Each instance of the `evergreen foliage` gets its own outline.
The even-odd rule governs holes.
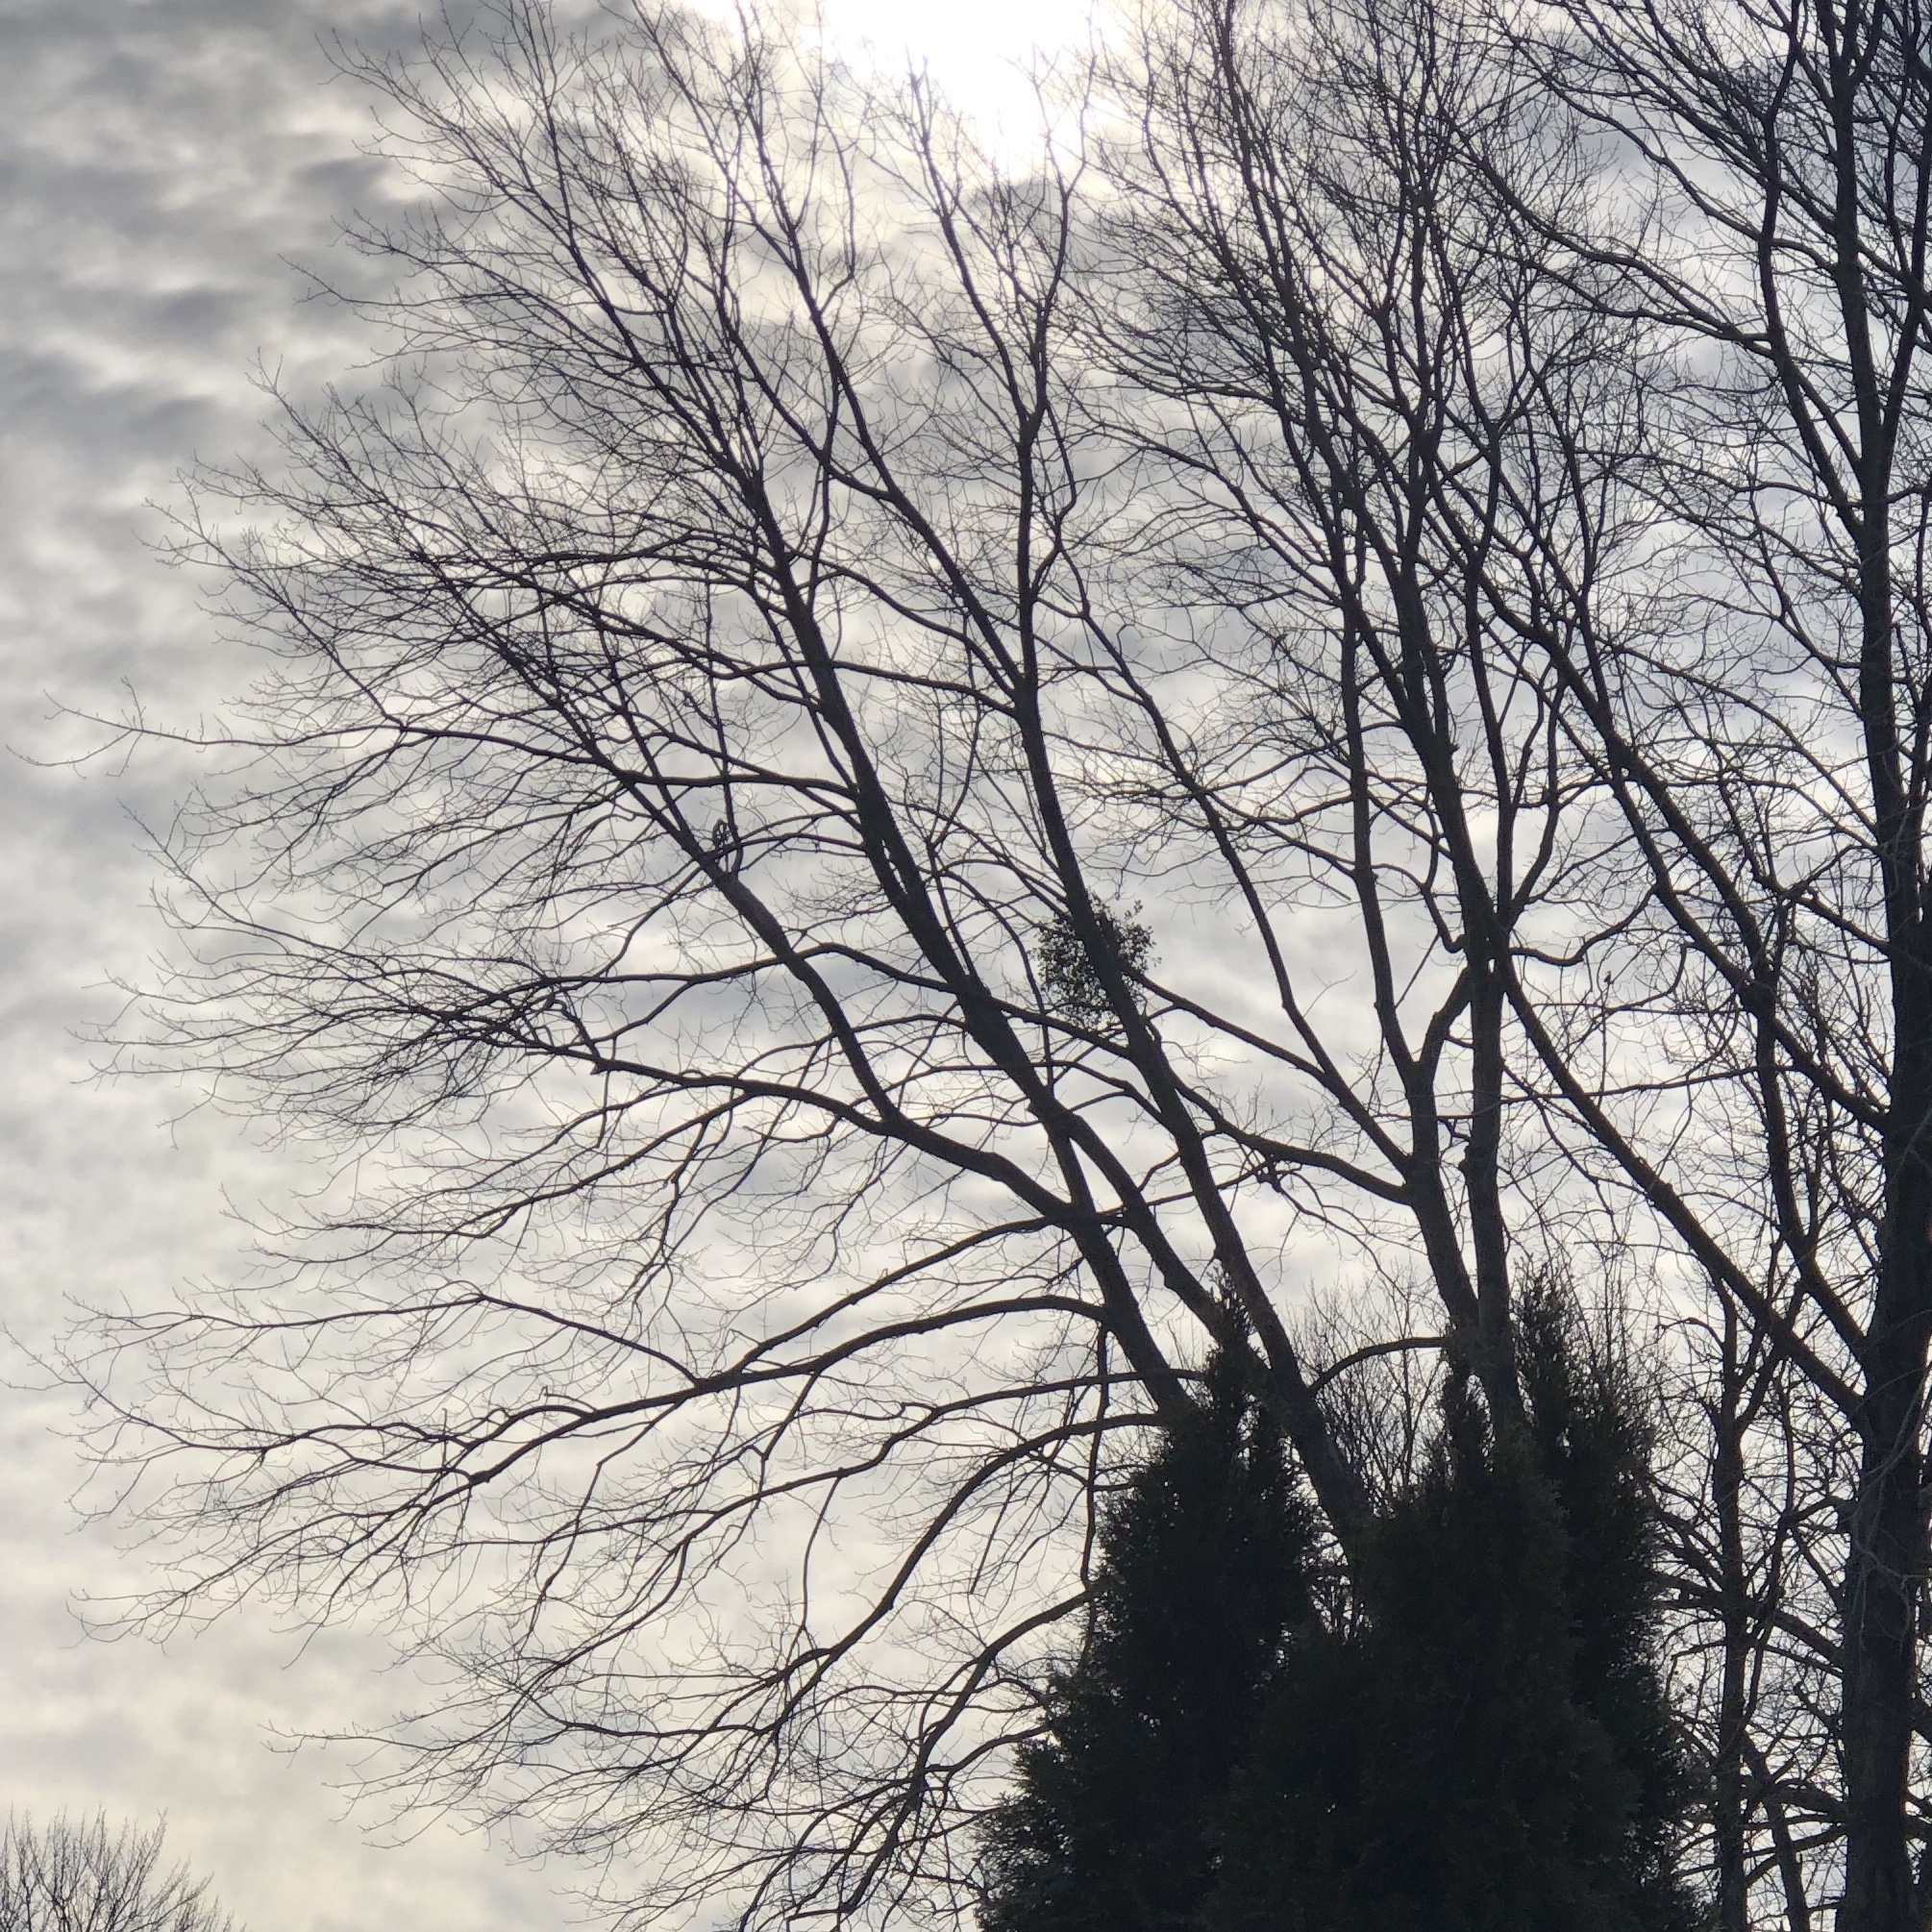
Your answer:
[[[1523,1298],[1518,1320],[1518,1354],[1536,1468],[1553,1491],[1565,1528],[1565,1588],[1574,1645],[1571,1677],[1576,1700],[1604,1730],[1627,1783],[1625,1827],[1617,1861],[1641,1926],[1662,1932],[1701,1924],[1706,1915],[1676,1870],[1686,1825],[1697,1796],[1657,1658],[1657,1518],[1649,1475],[1651,1447],[1647,1405],[1626,1366],[1608,1353],[1593,1352],[1562,1290],[1547,1278]]]
[[[1017,1793],[987,1829],[985,1932],[1133,1932],[1152,1927],[1241,1932],[1690,1932],[1703,1915],[1673,1862],[1690,1796],[1652,1648],[1651,1511],[1642,1408],[1623,1375],[1590,1354],[1559,1291],[1547,1284],[1525,1298],[1518,1342],[1528,1428],[1497,1442],[1465,1380],[1449,1376],[1429,1463],[1352,1554],[1347,1606],[1333,1622],[1315,1615],[1308,1583],[1315,1536],[1277,1445],[1217,1369],[1201,1419],[1167,1441],[1106,1522],[1084,1655],[1053,1688],[1048,1736],[1023,1753]]]
[[[985,1831],[985,1932],[1168,1932],[1193,1923],[1218,1871],[1230,1779],[1253,1735],[1288,1632],[1310,1622],[1307,1570],[1314,1535],[1312,1514],[1299,1496],[1279,1439],[1217,1361],[1208,1374],[1206,1399],[1191,1425],[1172,1431],[1108,1515],[1101,1532],[1083,1654],[1050,1689],[1048,1736],[1022,1750],[1017,1793]]]
[[[1699,1915],[1672,1867],[1685,1788],[1675,1770],[1667,1707],[1647,1649],[1647,1579],[1640,1567],[1647,1519],[1617,1507],[1632,1470],[1608,1454],[1596,1427],[1615,1422],[1585,1402],[1573,1423],[1533,1415],[1528,1440],[1492,1443],[1466,1391],[1450,1384],[1442,1441],[1423,1480],[1386,1513],[1354,1562],[1354,1618],[1343,1633],[1321,1632],[1290,1649],[1273,1687],[1261,1743],[1240,1779],[1231,1813],[1223,1883],[1206,1919],[1223,1932],[1688,1932]],[[1622,1603],[1583,1609],[1589,1588],[1635,1572],[1641,1591]],[[1589,1546],[1589,1533],[1608,1527],[1637,1538],[1634,1548]],[[1566,1486],[1580,1513],[1566,1522]]]

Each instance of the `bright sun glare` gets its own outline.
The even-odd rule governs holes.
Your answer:
[[[1029,145],[1038,125],[1038,103],[1026,74],[1029,62],[1088,48],[1095,35],[1096,0],[966,0],[966,4],[946,4],[946,0],[819,0],[817,9],[832,46],[856,64],[881,74],[898,75],[913,64],[927,67],[953,102],[975,119],[996,146]],[[729,14],[732,0],[698,0],[706,10]]]

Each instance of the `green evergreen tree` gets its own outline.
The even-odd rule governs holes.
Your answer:
[[[1571,1677],[1577,1702],[1605,1731],[1627,1784],[1627,1807],[1617,1863],[1645,1932],[1673,1932],[1704,1923],[1708,1914],[1678,1870],[1687,1822],[1697,1797],[1679,1728],[1673,1719],[1657,1651],[1657,1515],[1650,1478],[1651,1441],[1647,1403],[1628,1369],[1608,1353],[1594,1351],[1558,1282],[1545,1277],[1523,1298],[1518,1324],[1518,1356],[1536,1467],[1554,1494],[1566,1531],[1565,1587],[1575,1643]]]
[[[1232,1375],[1220,1361],[1210,1365],[1202,1408],[1191,1424],[1172,1431],[1107,1515],[1102,1528],[1082,1654],[1050,1688],[1046,1736],[1022,1750],[1015,1795],[991,1820],[982,1837],[985,1932],[1175,1932],[1193,1923],[1218,1879],[1230,1782],[1251,1746],[1289,1634],[1312,1623],[1307,1573],[1314,1542],[1314,1519],[1298,1492],[1278,1435],[1244,1398]]]
[[[1519,1343],[1528,1428],[1495,1442],[1464,1378],[1449,1376],[1436,1449],[1424,1477],[1385,1513],[1353,1561],[1353,1615],[1346,1630],[1314,1634],[1289,1650],[1272,1688],[1263,1733],[1231,1800],[1221,1889],[1206,1918],[1224,1932],[1690,1932],[1705,1916],[1675,1866],[1690,1793],[1655,1659],[1647,1444],[1633,1390],[1589,1356],[1561,1294],[1547,1284],[1525,1298]]]
[[[1547,1281],[1523,1297],[1518,1341],[1527,1427],[1495,1440],[1467,1377],[1449,1374],[1428,1466],[1352,1554],[1346,1612],[1333,1628],[1315,1615],[1309,1586],[1316,1534],[1278,1439],[1217,1361],[1200,1415],[1168,1437],[1104,1521],[1081,1658],[1052,1686],[1046,1737],[1023,1750],[1016,1792],[985,1831],[984,1932],[1693,1932],[1706,1915],[1675,1868],[1690,1790],[1656,1660],[1649,1445],[1638,1392],[1614,1365],[1593,1354],[1563,1293]]]

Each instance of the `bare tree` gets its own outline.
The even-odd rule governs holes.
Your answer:
[[[30,1819],[11,1814],[0,1837],[0,1927],[6,1932],[234,1932],[234,1921],[210,1900],[207,1881],[194,1880],[184,1866],[170,1870],[162,1864],[163,1825],[145,1832],[127,1827],[111,1832],[103,1814],[82,1824],[58,1817],[49,1826],[36,1827]]]
[[[1926,1829],[1913,1787],[1925,1543],[1924,1443],[1932,1098],[1923,806],[1928,777],[1926,260],[1932,140],[1923,20],[1913,7],[1587,4],[1547,15],[1529,51],[1532,74],[1598,132],[1606,154],[1590,223],[1550,225],[1549,250],[1590,263],[1593,294],[1642,326],[1673,373],[1650,386],[1643,462],[1628,472],[1657,512],[1651,620],[1548,632],[1579,729],[1630,826],[1630,924],[1578,956],[1569,988],[1521,980],[1512,995],[1585,1164],[1624,1188],[1710,1284],[1723,1310],[1716,1404],[1720,1514],[1739,1493],[1738,1447],[1771,1399],[1803,1421],[1774,1433],[1798,1459],[1765,1534],[1796,1544],[1825,1600],[1806,1611],[1772,1589],[1756,1613],[1779,1622],[1828,1721],[1829,1752],[1809,1785],[1756,1778],[1764,1803],[1829,1825],[1810,1884],[1847,1932],[1921,1924],[1929,1897],[1911,1859]],[[1720,1597],[1743,1617],[1745,1560],[1733,1540]]]
[[[1710,1871],[1720,1932],[1780,1921],[1794,1932],[1811,1932],[1841,1867],[1844,1822],[1836,1746],[1840,1512],[1835,1500],[1847,1475],[1844,1431],[1807,1384],[1783,1362],[1774,1340],[1721,1291],[1709,1308],[1684,1317],[1666,1399],[1661,1470],[1669,1548],[1664,1567],[1679,1621],[1672,1647],[1678,1702],[1708,1776]]]
[[[1738,1449],[1790,1380],[1839,1394],[1821,1277],[1739,1139],[1758,1061],[1721,1058],[1736,996],[1670,896],[1690,797],[1776,801],[1787,772],[1746,732],[1714,775],[1688,767],[1678,667],[1656,644],[1684,609],[1650,420],[1671,389],[1647,256],[1607,244],[1579,86],[1543,86],[1492,16],[1442,0],[1360,0],[1305,13],[1215,0],[1155,15],[1089,84],[1087,127],[1006,176],[922,87],[869,93],[769,29],[717,30],[640,5],[579,41],[536,0],[509,0],[497,36],[365,74],[433,196],[420,223],[362,237],[397,273],[389,387],[288,413],[281,467],[207,480],[186,548],[217,565],[273,669],[215,749],[230,755],[165,842],[186,957],[133,1052],[214,1073],[219,1094],[342,1154],[336,1181],[252,1282],[112,1325],[95,1378],[111,1456],[153,1466],[151,1519],[179,1560],[178,1610],[260,1590],[320,1617],[376,1603],[451,1665],[452,1700],[404,1730],[400,1783],[540,1818],[569,1849],[638,1855],[647,1913],[727,1901],[749,1920],[838,1918],[956,1899],[966,1832],[1031,1716],[1034,1664],[1081,1594],[1096,1505],[1146,1430],[1182,1414],[1209,1346],[1237,1351],[1293,1444],[1344,1560],[1375,1504],[1380,1438],[1350,1406],[1363,1369],[1441,1348],[1473,1370],[1499,1429],[1517,1419],[1512,1284],[1561,1248],[1690,1260],[1721,1321],[1713,1441]],[[1727,1628],[1716,1721],[1756,1749],[1735,1673],[1762,1655],[1788,1561],[1755,1468],[1683,1531],[1686,1610]],[[1346,1302],[1426,1313],[1309,1353],[1315,1284]],[[1796,1775],[1782,1762],[1741,1844],[1789,1825]]]
[[[1185,411],[1138,417],[1226,512],[1196,567],[1223,607],[1278,609],[1312,583],[1362,636],[1396,640],[1364,681],[1399,723],[1330,795],[1373,813],[1392,743],[1410,751],[1464,970],[1472,1059],[1536,1097],[1611,1226],[1682,1281],[1711,1453],[1681,1543],[1680,1600],[1724,1663],[1705,1736],[1728,1824],[1718,1854],[1725,1920],[1745,1923],[1760,1877],[1795,1924],[1834,1899],[1841,1927],[1918,1925],[1928,1908],[1913,1739],[1926,1706],[1918,1648],[1925,1565],[1926,1175],[1924,806],[1932,705],[1925,669],[1925,278],[1932,115],[1921,17],[1912,10],[1602,4],[1534,18],[1383,7],[1333,37],[1304,24],[1257,61],[1265,10],[1198,9],[1148,62],[1148,135],[1122,254],[1137,333],[1111,331],[1142,386]],[[1427,707],[1462,662],[1513,694],[1474,716],[1508,718],[1530,689],[1582,771],[1561,755],[1563,888],[1522,909],[1467,882],[1523,847],[1497,780],[1461,795],[1465,718]],[[1481,1144],[1472,1130],[1462,1210],[1476,1258],[1521,1247],[1502,1216],[1485,1243]],[[1475,621],[1430,635],[1425,591],[1448,581]],[[1306,630],[1287,654],[1305,677]]]

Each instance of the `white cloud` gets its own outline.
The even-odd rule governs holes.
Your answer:
[[[326,257],[335,216],[382,185],[354,145],[365,110],[330,73],[317,33],[332,26],[390,42],[406,37],[416,9],[311,0],[52,0],[1,6],[6,55],[0,73],[0,417],[7,423],[0,520],[0,740],[44,758],[85,735],[49,722],[47,695],[77,706],[116,706],[126,679],[149,701],[188,712],[242,675],[196,607],[194,585],[161,569],[142,547],[143,500],[167,494],[181,466],[250,445],[260,405],[248,377],[257,351],[300,372],[340,368],[355,353],[341,318],[296,301],[302,285],[281,257]],[[379,1718],[409,1690],[376,1675],[381,1642],[345,1635],[309,1647],[249,1616],[168,1646],[86,1641],[67,1608],[70,1592],[123,1589],[141,1573],[97,1535],[77,1533],[66,1499],[81,1474],[54,1401],[0,1390],[0,1805],[170,1817],[170,1842],[259,1932],[538,1932],[572,1920],[547,1878],[441,1825],[401,1850],[382,1850],[341,1819],[342,1757],[275,1755],[265,1730]],[[72,1031],[111,1008],[103,978],[135,969],[156,938],[128,807],[162,812],[181,775],[147,757],[120,783],[0,760],[0,1321],[30,1342],[55,1329],[66,1300],[158,1299],[173,1281],[226,1265],[238,1244],[222,1190],[247,1196],[264,1169],[232,1129],[207,1120],[164,1130],[165,1094],[94,1086]]]
[[[0,500],[0,738],[34,756],[52,757],[85,740],[87,729],[50,719],[47,696],[81,708],[117,706],[124,681],[177,716],[236,689],[246,667],[197,608],[194,584],[159,567],[141,540],[181,467],[256,445],[260,400],[248,380],[257,354],[308,382],[354,362],[357,334],[337,310],[297,303],[302,284],[284,259],[327,260],[336,217],[385,191],[384,177],[355,146],[367,111],[317,42],[333,30],[376,45],[408,43],[417,8],[363,0],[0,0],[8,56],[0,71],[0,402],[8,431]],[[84,1641],[67,1608],[70,1592],[125,1589],[141,1571],[97,1533],[77,1533],[66,1499],[81,1474],[53,1399],[0,1392],[0,1804],[170,1816],[172,1847],[211,1875],[222,1899],[261,1932],[538,1932],[570,1917],[545,1877],[441,1826],[399,1851],[365,1844],[328,1784],[347,1761],[264,1749],[263,1729],[379,1719],[409,1688],[375,1674],[385,1654],[375,1636],[337,1635],[309,1647],[250,1615],[161,1647]],[[53,1332],[67,1299],[156,1300],[177,1280],[232,1266],[241,1239],[222,1201],[273,1185],[273,1168],[230,1127],[202,1117],[167,1130],[165,1094],[93,1084],[74,1031],[111,1011],[110,976],[136,972],[158,934],[144,904],[148,874],[126,811],[162,814],[183,775],[150,755],[118,781],[9,760],[0,773],[0,1288],[6,1324],[29,1341]],[[1037,43],[1084,38],[1087,13],[1077,0],[904,10],[879,0],[833,0],[834,35],[892,57],[906,43],[977,110],[998,116],[1025,99],[1011,63]]]

